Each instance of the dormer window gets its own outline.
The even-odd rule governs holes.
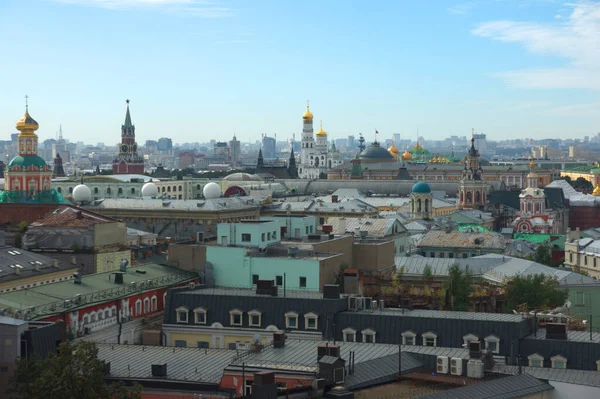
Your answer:
[[[318,315],[315,313],[311,312],[304,314],[305,322],[305,329],[310,330],[318,330]]]
[[[285,313],[286,324],[286,328],[291,329],[297,329],[298,327],[298,313],[292,311],[290,312]]]
[[[177,323],[188,323],[188,314],[189,310],[185,307],[180,307],[176,309],[177,321]]]
[[[258,310],[255,309],[248,312],[249,326],[252,327],[261,327],[262,312]]]
[[[478,341],[479,341],[479,339],[476,335],[472,334],[468,334],[464,336],[463,335],[463,339],[464,345],[467,349],[468,347],[469,342]]]
[[[233,326],[242,326],[243,324],[242,320],[243,312],[238,309],[234,309],[230,311],[230,325]]]
[[[484,342],[485,340],[485,349],[493,353],[498,354],[499,352],[499,344],[500,340],[497,336],[493,335],[492,335],[485,337]]]
[[[407,330],[409,331],[406,331],[401,334],[402,338],[402,344],[405,345],[416,345],[415,338],[416,340],[416,335],[413,331]]]
[[[556,355],[558,356],[551,357],[552,368],[557,369],[566,369],[567,362],[566,358],[560,355]]]
[[[438,335],[433,332],[429,331],[430,332],[427,332],[422,335],[423,341],[423,346],[428,346],[433,347],[437,346],[437,336]]]
[[[205,308],[199,307],[195,309],[194,310],[195,324],[206,324],[206,317],[207,311]]]
[[[529,356],[528,355],[529,367],[535,367],[542,368],[544,364],[544,357],[536,353],[535,353]]]
[[[368,343],[375,343],[376,341],[376,331],[369,328],[362,330],[361,333],[363,338],[363,342]]]
[[[356,330],[350,327],[347,328],[342,330],[344,343],[345,342],[356,342]]]

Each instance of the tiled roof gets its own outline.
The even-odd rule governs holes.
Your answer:
[[[457,231],[429,231],[420,242],[419,247],[440,247],[463,248],[485,248],[504,249],[507,240],[501,235],[497,233],[465,233]],[[480,243],[475,243],[477,239]]]
[[[238,353],[234,350],[186,348],[136,345],[118,345],[98,343],[98,358],[110,364],[110,376],[114,378],[157,379],[152,374],[152,364],[167,364],[167,376],[159,378],[169,380],[214,383],[220,383],[225,368]]]
[[[41,219],[37,220],[30,225],[29,228],[44,227],[75,228],[83,228],[98,224],[111,223],[117,222],[118,220],[79,208],[64,205],[59,207],[52,212],[46,215]]]
[[[448,390],[429,395],[419,397],[418,399],[507,399],[529,397],[539,393],[555,389],[551,385],[526,374],[521,374],[482,382],[467,386]]]

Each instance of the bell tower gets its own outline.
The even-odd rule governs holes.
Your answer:
[[[143,174],[144,170],[144,164],[143,157],[138,154],[137,144],[135,140],[135,125],[133,125],[130,113],[129,105],[130,101],[126,99],[126,112],[125,121],[121,128],[121,142],[119,146],[119,153],[113,161],[113,174]]]

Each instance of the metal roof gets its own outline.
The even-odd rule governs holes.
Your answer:
[[[22,249],[9,246],[0,246],[0,283],[28,278],[70,269],[77,267],[70,264],[65,264],[49,257]]]
[[[180,210],[194,212],[201,212],[221,210],[240,209],[251,209],[259,207],[259,203],[254,197],[230,197],[228,198],[223,198],[200,200],[175,200],[144,198],[136,198],[106,199],[93,201],[85,207],[88,209],[129,209],[152,210]]]
[[[346,232],[353,232],[357,229],[361,231],[368,231],[368,236],[375,237],[384,237],[390,235],[402,233],[406,232],[406,228],[402,224],[398,218],[348,218],[341,222],[340,217],[329,217],[327,220],[327,224],[333,226],[333,232],[337,234],[342,234]],[[392,228],[396,224],[398,224],[398,232],[394,232]],[[343,223],[345,226],[345,230],[341,232]]]
[[[470,233],[455,231],[445,231],[437,230],[435,231],[430,231],[424,236],[419,245],[419,247],[440,247],[463,248],[485,248],[504,249],[507,240],[499,233],[489,233],[485,232],[481,233]],[[479,239],[479,243],[475,242]]]
[[[397,256],[395,259],[396,268],[404,267],[404,276],[422,276],[426,266],[430,266],[433,276],[437,276],[444,277],[449,275],[450,266],[457,265],[464,271],[468,268],[471,273],[476,276],[482,275],[491,269],[502,263],[502,257],[490,259],[491,258],[473,257],[464,259],[462,258],[428,258],[419,256],[401,257]]]
[[[118,345],[97,343],[98,357],[102,361],[110,362],[110,377],[122,378],[149,379],[153,380],[162,379],[181,381],[214,383],[219,385],[225,368],[237,354],[237,350],[187,348],[133,345]],[[152,377],[152,364],[167,364],[167,377]]]
[[[526,374],[522,374],[482,382],[467,386],[448,390],[429,395],[418,397],[417,399],[500,399],[521,398],[554,389],[551,385]]]
[[[178,294],[189,295],[227,296],[236,296],[259,297],[271,297],[268,295],[257,294],[255,289],[222,287],[216,287],[214,288],[203,288],[192,290],[183,290],[178,292]],[[294,298],[319,299],[323,299],[323,294],[317,291],[299,290],[291,290],[287,289],[285,292],[285,297]],[[278,296],[273,298],[283,298],[284,294],[283,289],[280,288],[278,292]]]
[[[471,312],[445,311],[433,310],[405,310],[394,308],[386,308],[373,311],[368,310],[354,311],[346,311],[340,313],[357,314],[369,314],[375,316],[417,317],[419,318],[434,319],[472,320],[483,321],[496,321],[521,323],[523,319],[522,315],[495,313]]]
[[[584,331],[580,331],[569,330],[567,333],[567,341],[576,342],[595,344],[597,345],[600,340],[600,333],[596,332],[591,332],[591,341],[590,338],[590,332]],[[539,329],[536,333],[525,337],[525,339],[542,340],[546,340],[546,329]],[[565,342],[564,340],[560,340],[558,341]]]
[[[598,371],[566,369],[559,369],[543,367],[521,367],[521,373],[530,375],[544,380],[596,387],[600,387],[600,374]],[[511,365],[502,365],[496,364],[491,371],[504,374],[510,374],[514,375],[519,374],[519,367]]]
[[[394,382],[397,378],[399,365],[398,353],[371,360],[358,364],[351,374],[346,376],[344,387],[350,390],[356,390],[363,389],[370,386]],[[402,352],[401,366],[403,375],[423,368],[423,363],[407,352]]]

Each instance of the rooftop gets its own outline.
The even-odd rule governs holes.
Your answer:
[[[429,231],[423,238],[419,244],[419,247],[441,247],[464,248],[476,248],[499,249],[504,249],[507,240],[501,235],[497,233],[490,233],[486,232],[478,233],[470,233],[455,231],[441,231]]]
[[[529,375],[540,379],[587,386],[600,387],[600,373],[596,371],[583,370],[565,369],[545,368],[537,367],[520,367],[520,373]],[[514,375],[519,374],[519,367],[517,366],[496,364],[491,371],[503,374],[510,374]]]
[[[438,319],[453,319],[483,321],[495,321],[521,323],[523,320],[523,316],[512,314],[473,312],[444,311],[434,310],[404,310],[397,308],[386,308],[373,311],[369,310],[353,311],[347,311],[343,313],[358,314],[369,314],[375,316],[413,317],[419,318]]]
[[[219,296],[233,296],[256,297],[271,297],[270,295],[261,295],[257,294],[255,289],[221,287],[209,288],[205,288],[201,286],[199,288],[192,290],[184,290],[177,292],[186,295],[196,295]],[[307,291],[289,290],[288,288],[285,292],[286,297],[293,298],[316,299],[323,299],[323,294],[316,291]],[[281,288],[278,293],[278,297],[272,297],[275,299],[283,297],[283,291]]]
[[[9,246],[0,246],[0,283],[27,278],[74,268],[75,266],[61,262],[40,254]]]
[[[591,333],[586,331],[579,331],[567,330],[567,341],[576,342],[595,344],[596,346],[600,341],[600,333],[594,332]],[[546,340],[546,329],[538,329],[536,333],[525,337],[525,339],[540,340]],[[558,340],[563,342],[565,340]]]
[[[15,310],[29,310],[29,317],[33,320],[55,314],[63,313],[67,310],[71,311],[98,301],[98,294],[101,293],[107,300],[130,296],[135,292],[142,292],[173,285],[194,279],[198,275],[192,272],[154,264],[145,264],[140,266],[130,267],[123,276],[124,284],[114,284],[114,271],[83,276],[82,284],[75,284],[72,280],[68,280],[36,286],[24,290],[7,292],[0,294],[0,307]]]
[[[106,199],[93,201],[85,208],[92,209],[122,209],[145,210],[175,210],[195,212],[201,212],[238,209],[254,209],[259,207],[259,203],[255,198],[247,197],[231,197],[229,198],[223,198],[200,200],[169,200],[146,198],[136,198]]]
[[[83,228],[98,224],[111,223],[116,223],[117,220],[92,212],[72,206],[62,205],[52,212],[46,215],[42,218],[30,224],[29,228],[46,227],[75,228]]]
[[[327,224],[333,226],[333,232],[339,234],[343,234],[347,232],[355,232],[356,230],[368,232],[368,236],[375,237],[383,237],[394,234],[398,234],[406,232],[406,228],[403,226],[398,218],[350,218],[344,219],[337,217],[329,217],[327,220]],[[397,231],[392,230],[395,224],[399,225]]]

